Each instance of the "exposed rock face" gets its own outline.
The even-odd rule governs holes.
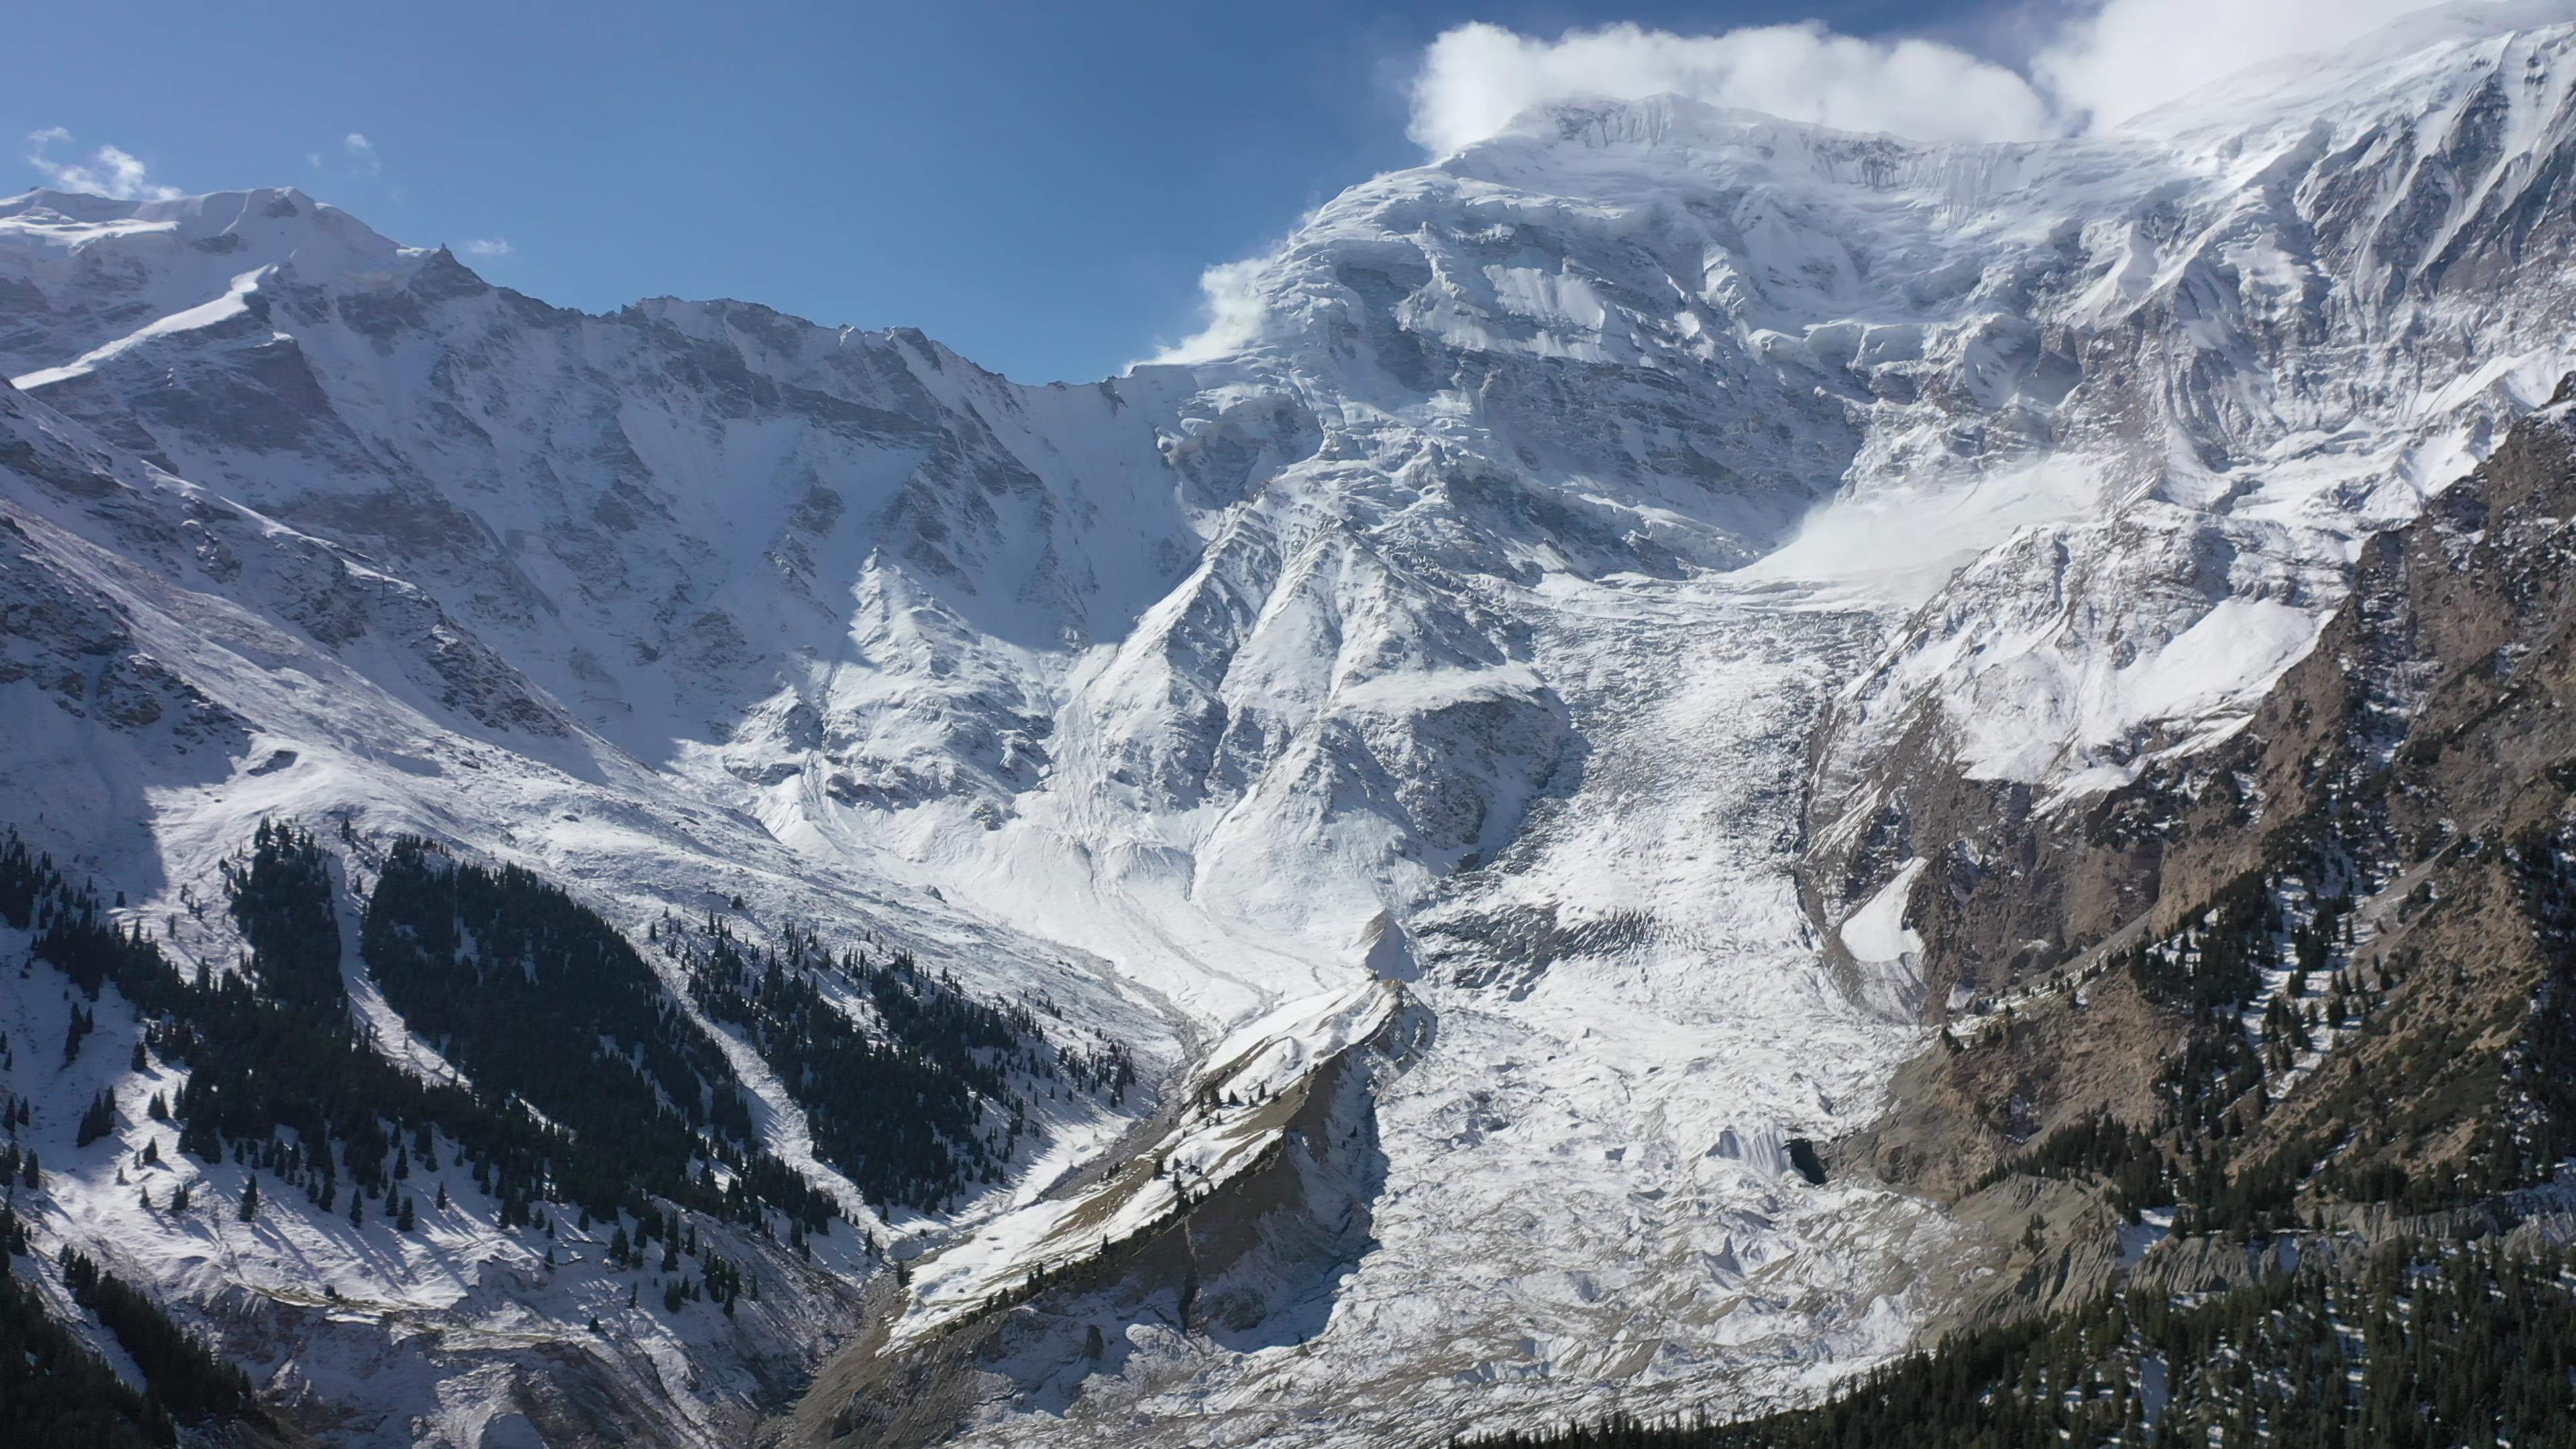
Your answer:
[[[1932,980],[2001,994],[2055,975],[2087,979],[2079,1010],[2053,992],[2023,1003],[2021,1021],[1965,1050],[1938,1046],[1900,1072],[1892,1116],[1846,1146],[1846,1155],[1894,1178],[1953,1193],[2046,1131],[2107,1111],[2145,1128],[2170,1120],[2164,1072],[2186,1038],[2187,1016],[2143,998],[2122,954],[2196,926],[2222,889],[2261,868],[2328,855],[2353,860],[2364,881],[2347,975],[2398,983],[2367,1027],[2329,1052],[2247,1132],[2246,1158],[2308,1172],[2327,1154],[2348,1174],[2389,1166],[2436,1184],[2452,1180],[2497,1131],[2526,1138],[2538,1127],[2534,1052],[2550,1052],[2568,959],[2545,857],[2570,808],[2576,729],[2563,704],[2576,664],[2566,519],[2576,514],[2576,434],[2563,401],[2520,424],[2476,474],[2441,494],[2419,520],[2365,544],[2351,589],[2310,654],[2283,676],[2222,746],[2148,768],[2138,781],[2079,809],[2000,811],[1971,786],[1925,798],[1910,823],[1949,868],[1916,884],[1910,912]]]

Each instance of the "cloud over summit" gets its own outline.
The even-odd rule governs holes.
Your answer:
[[[1685,36],[1624,23],[1541,41],[1483,22],[1453,28],[1431,43],[1411,87],[1411,137],[1437,155],[1493,135],[1531,106],[1576,99],[1632,100],[1667,93],[1849,130],[1884,131],[1935,140],[2031,139],[2054,128],[2050,108],[2024,76],[1948,45],[1912,39],[1884,42],[1846,37],[1813,23],[1740,29],[1715,36]]]
[[[1429,44],[1410,86],[1412,139],[1437,156],[1494,135],[1530,107],[1574,100],[1634,100],[1665,93],[1847,130],[1886,132],[1923,140],[2023,140],[2117,123],[2242,68],[2283,56],[2337,47],[2425,6],[2418,0],[2121,0],[2090,4],[2062,2],[2036,13],[2045,33],[2026,66],[2012,67],[1945,42],[1917,38],[1865,39],[1835,33],[1820,22],[1743,28],[1714,35],[1685,35],[1623,23],[1541,39],[1482,22],[1454,27]],[[2532,3],[2497,8],[2499,27],[2560,9],[2576,20],[2576,1]],[[2472,16],[2487,5],[2469,0],[2451,8]]]
[[[57,190],[98,195],[118,199],[172,199],[182,194],[179,188],[154,182],[144,161],[114,145],[100,145],[85,161],[76,156],[58,156],[56,148],[73,148],[75,138],[68,129],[54,125],[29,134],[26,160]]]

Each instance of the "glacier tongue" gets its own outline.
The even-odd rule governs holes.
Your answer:
[[[1221,1407],[1246,1426],[1231,1442],[1285,1434],[1315,1409],[1427,1437],[1461,1418],[1694,1408],[1717,1382],[1736,1406],[1797,1394],[1831,1375],[1834,1360],[1869,1360],[1904,1343],[1921,1302],[1938,1299],[1940,1223],[1917,1205],[1861,1184],[1808,1185],[1777,1154],[1785,1137],[1831,1138],[1870,1112],[1887,1069],[1919,1040],[1911,1023],[1866,1012],[1824,966],[1790,871],[1805,734],[1831,680],[1863,659],[1882,621],[1867,613],[1705,580],[1544,584],[1524,601],[1539,667],[1559,682],[1588,753],[1495,862],[1447,879],[1411,923],[1435,1031],[1379,1099],[1387,1187],[1372,1224],[1377,1245],[1337,1287],[1333,1312],[1310,1339],[1211,1364],[1133,1409],[1167,1414]]]

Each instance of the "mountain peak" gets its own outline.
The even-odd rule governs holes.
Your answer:
[[[290,1231],[295,1251],[206,1259],[202,1220],[135,1208],[123,1145],[76,1138],[85,1100],[132,1110],[166,1085],[114,1037],[64,1078],[52,1050],[0,1060],[0,1086],[41,1103],[48,1191],[17,1196],[45,1240],[113,1245],[172,1297],[338,1287],[341,1306],[252,1326],[317,1366],[311,1391],[405,1426],[442,1413],[468,1375],[587,1373],[565,1404],[665,1404],[697,1425],[628,1442],[733,1443],[739,1387],[813,1361],[834,1333],[885,1345],[804,1422],[865,1434],[864,1413],[969,1414],[960,1443],[1201,1443],[1355,1444],[1577,1412],[1608,1393],[1642,1416],[1746,1410],[1902,1352],[1978,1283],[2029,1281],[2030,1257],[1831,1147],[1876,1122],[1937,1027],[2074,988],[2142,1052],[2180,1032],[2108,995],[2134,972],[2049,980],[2154,911],[2198,921],[2211,871],[2155,875],[2182,834],[2283,827],[2294,791],[2367,811],[2359,774],[2316,767],[2298,722],[2352,709],[2355,770],[2432,678],[2398,653],[2358,682],[2337,668],[2336,618],[2415,638],[2403,600],[2355,595],[2356,561],[2420,517],[2575,365],[2565,46],[2540,30],[2351,63],[2332,117],[2285,83],[2247,82],[2208,133],[2139,130],[2008,145],[1860,136],[1673,96],[1546,107],[1509,134],[1352,188],[1228,283],[1223,330],[1193,359],[1092,390],[1020,387],[908,331],[827,328],[748,302],[654,298],[596,317],[488,289],[447,251],[404,248],[291,188],[146,203],[35,193],[0,204],[0,367],[21,447],[0,449],[0,813],[134,901],[109,918],[227,974],[244,958],[221,908],[258,822],[296,818],[361,882],[415,835],[577,887],[605,933],[641,925],[650,1021],[709,1025],[707,1103],[800,1173],[838,1130],[829,1062],[798,1054],[896,955],[1004,1002],[1079,1054],[1137,1047],[1134,1104],[1045,1095],[959,1130],[991,1153],[939,1204],[844,1194],[854,1234],[719,1241],[781,1296],[717,1324],[666,1268],[664,1309],[638,1305],[627,1216],[564,1224],[541,1172],[474,1193],[445,1143],[418,1168],[469,1200],[427,1242],[341,1218],[245,1155],[201,1154],[225,1195],[270,1172],[238,1234]],[[1963,1173],[2035,1141],[2008,1013],[1974,1114]],[[2421,555],[2513,541],[2539,589],[2565,512],[2552,495],[2524,526],[2420,530]],[[387,991],[347,1048],[477,1066]],[[73,997],[41,962],[0,1005],[10,1041],[62,1042]],[[565,1256],[473,1278],[534,1207]],[[2455,661],[2546,712],[2508,638]],[[2047,837],[2117,869],[2050,895]],[[311,980],[382,971],[332,939]],[[918,1310],[863,1336],[861,1299]],[[145,1025],[102,999],[99,1032]]]

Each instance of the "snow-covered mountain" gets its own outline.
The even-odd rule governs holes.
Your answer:
[[[463,1290],[471,1238],[435,1268],[308,1233],[274,1271],[171,1246],[191,1230],[123,1216],[124,1189],[56,1192],[37,1221],[222,1316],[317,1271],[444,1324],[603,1354],[676,1405],[651,1432],[715,1438],[767,1393],[746,1365],[807,1358],[889,1301],[891,1355],[935,1356],[954,1310],[1082,1257],[1072,1223],[1153,1219],[1172,1190],[1084,1171],[1177,1154],[1222,1180],[1301,1125],[1214,1126],[1186,1105],[1209,1082],[1262,1101],[1334,1081],[1341,1222],[1320,1240],[1245,1248],[1215,1327],[1152,1295],[1081,1299],[1110,1353],[1032,1340],[967,1378],[947,1412],[996,1442],[1432,1441],[1464,1422],[1798,1398],[1905,1345],[1987,1266],[1990,1244],[1928,1202],[1860,1178],[1811,1183],[1789,1148],[1862,1128],[1936,1019],[1906,901],[1932,885],[1908,800],[1967,788],[2041,815],[2227,738],[2343,599],[2360,539],[2411,518],[2570,371],[2576,28],[2469,5],[2221,86],[2108,134],[2020,145],[1919,145],[1666,100],[1552,107],[1457,155],[1353,187],[1240,277],[1241,305],[1183,356],[1086,388],[1013,384],[914,334],[826,328],[743,303],[654,300],[602,317],[549,308],[291,189],[136,203],[37,191],[0,202],[0,719],[0,816],[116,890],[190,959],[233,960],[229,927],[184,913],[263,815],[430,837],[549,874],[626,928],[740,895],[755,922],[814,921],[904,944],[997,994],[1039,990],[1138,1051],[1162,1111],[1067,1108],[1017,1178],[942,1218],[853,1212],[919,1262],[900,1291],[860,1260],[772,1342],[633,1330],[650,1354],[597,1347],[566,1300],[507,1310]],[[378,1398],[382,1438],[477,1443],[464,1348],[416,1349],[410,1376],[312,1378],[318,1397]],[[6,1079],[58,1131],[89,1101],[23,1053]],[[391,1311],[349,1307],[299,1327],[312,1344],[393,1341]],[[96,1186],[120,1160],[47,1147],[58,1177]],[[798,1117],[776,1084],[757,1081],[793,1161]]]

